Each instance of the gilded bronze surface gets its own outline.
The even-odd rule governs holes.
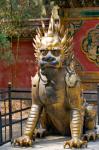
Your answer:
[[[72,50],[72,41],[73,37],[68,34],[68,29],[65,30],[63,26],[58,22],[54,21],[53,16],[50,21],[49,27],[47,32],[43,23],[42,22],[43,32],[38,28],[37,33],[35,40],[34,38],[35,55],[37,59],[38,63],[39,69],[35,77],[31,79],[32,81],[32,104],[25,131],[23,136],[14,140],[14,145],[24,146],[28,146],[32,145],[32,138],[36,128],[38,122],[39,120],[43,129],[46,129],[47,134],[53,133],[51,134],[57,134],[66,135],[72,138],[64,143],[64,148],[70,147],[70,148],[74,147],[79,148],[86,145],[88,140],[91,138],[95,141],[96,135],[95,129],[96,125],[96,111],[92,105],[88,105],[82,95],[82,85],[80,79],[75,70],[75,65],[74,56]]]

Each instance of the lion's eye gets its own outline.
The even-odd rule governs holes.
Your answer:
[[[40,53],[44,56],[46,56],[48,52],[47,50],[40,50]]]
[[[52,50],[51,52],[53,55],[57,57],[60,56],[61,52],[60,50]]]

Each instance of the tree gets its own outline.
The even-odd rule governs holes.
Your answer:
[[[51,12],[51,10],[53,2],[49,2],[51,1],[49,0],[47,2],[46,4],[46,0],[0,0],[0,57],[1,61],[3,59],[8,60],[8,58],[11,63],[12,57],[11,42],[13,37],[16,37],[18,40],[19,42],[20,34],[21,24],[22,20],[34,19],[37,18],[46,17],[50,16]]]
[[[1,33],[0,34],[0,60],[4,60],[8,62],[9,64],[13,62],[14,58],[14,57],[11,50],[11,44],[5,34]]]

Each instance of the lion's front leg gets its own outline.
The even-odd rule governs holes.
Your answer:
[[[38,121],[41,111],[41,109],[38,105],[34,104],[33,104],[31,108],[31,109],[27,122],[24,134],[23,136],[16,139],[14,139],[13,145],[16,146],[32,146],[34,136],[33,138],[33,134]]]
[[[83,127],[84,114],[81,110],[77,109],[73,109],[71,115],[71,120],[70,125],[71,135],[72,139],[68,141],[65,142],[64,147],[64,148],[68,148],[69,146],[69,148],[76,147],[74,148],[79,148],[83,146],[87,146],[87,141],[82,141],[81,139]]]

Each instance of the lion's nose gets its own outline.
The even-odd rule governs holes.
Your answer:
[[[46,56],[48,57],[43,57],[42,60],[47,62],[51,62],[55,60],[55,58],[50,56]]]

